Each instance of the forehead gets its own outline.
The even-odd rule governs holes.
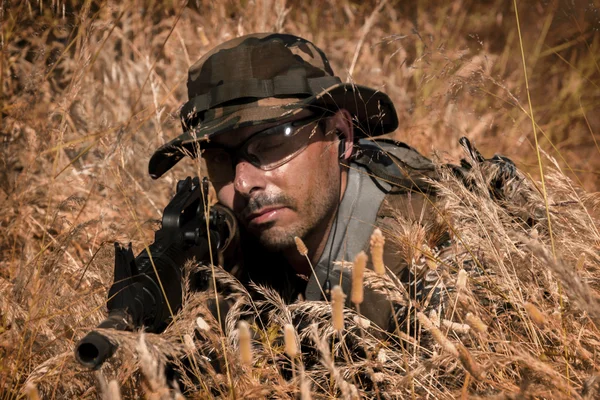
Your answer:
[[[260,131],[294,121],[305,119],[313,113],[307,110],[303,110],[303,111],[289,118],[273,123],[269,123],[235,129],[225,132],[219,134],[210,140],[209,142],[228,147],[234,147],[244,142],[249,137]]]

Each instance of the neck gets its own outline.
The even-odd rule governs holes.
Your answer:
[[[338,208],[346,189],[348,171],[343,171],[341,175],[339,200],[332,212],[328,213],[327,218],[324,218],[318,226],[303,240],[308,250],[308,258],[313,266],[318,262],[325,250],[326,245],[334,223]],[[284,257],[297,273],[310,277],[312,273],[311,267],[304,256],[300,254],[295,247],[283,252]]]

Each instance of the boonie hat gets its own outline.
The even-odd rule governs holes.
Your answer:
[[[346,109],[352,114],[357,137],[375,136],[394,131],[399,124],[393,103],[387,95],[377,90],[351,83],[344,83],[334,73],[324,53],[312,43],[292,34],[262,33],[243,36],[226,42],[218,46],[205,55],[190,68],[187,85],[189,101],[183,105],[180,116],[184,133],[157,149],[149,161],[149,172],[152,178],[159,178],[187,154],[195,155],[203,142],[235,129],[285,120],[307,108],[315,112],[332,113],[340,109]]]

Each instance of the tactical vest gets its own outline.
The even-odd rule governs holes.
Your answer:
[[[426,229],[431,229],[437,222],[432,208],[435,193],[430,181],[437,179],[437,172],[432,162],[414,149],[403,143],[387,139],[360,140],[354,156],[348,165],[348,183],[334,224],[332,228],[322,256],[315,266],[315,274],[310,277],[305,293],[306,300],[321,300],[327,286],[341,285],[345,293],[349,295],[351,288],[351,272],[340,265],[342,261],[351,261],[362,250],[368,253],[370,237],[375,227],[379,227],[386,237],[384,260],[387,268],[400,278],[407,268],[406,252],[393,238],[401,220],[404,224],[421,224]],[[391,317],[391,309],[388,299],[378,293],[367,292],[361,310],[362,314],[386,330]]]

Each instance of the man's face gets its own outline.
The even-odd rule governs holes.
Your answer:
[[[337,135],[330,132],[326,122],[319,124],[315,122],[306,127],[312,131],[307,140],[308,145],[297,155],[282,165],[270,170],[264,170],[243,159],[238,159],[235,166],[233,179],[228,182],[213,182],[219,202],[232,209],[240,221],[267,249],[275,251],[283,250],[295,245],[294,236],[305,239],[313,233],[326,229],[328,218],[334,213],[340,194],[340,168],[338,160]],[[258,127],[245,128],[216,137],[212,143],[229,148],[235,148],[258,132],[275,125],[274,124]]]

